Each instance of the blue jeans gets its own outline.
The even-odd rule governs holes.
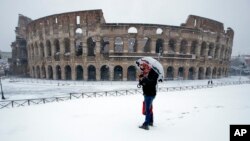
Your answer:
[[[145,109],[146,110],[145,121],[143,124],[148,126],[150,124],[148,123],[153,123],[153,111],[151,114],[150,109],[150,108],[152,105],[153,101],[155,97],[156,96],[145,96],[144,94]]]

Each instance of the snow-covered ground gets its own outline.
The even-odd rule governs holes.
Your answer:
[[[229,124],[250,124],[250,101],[249,84],[242,85],[234,85],[201,89],[183,91],[163,92],[159,92],[154,101],[155,127],[151,127],[149,131],[139,129],[138,126],[143,123],[144,117],[141,112],[143,98],[141,94],[116,97],[109,97],[82,99],[75,100],[16,108],[4,109],[0,109],[0,141],[81,141],[85,140],[96,141],[104,140],[111,141],[202,141],[229,141]],[[20,99],[40,97],[45,97],[66,94],[70,92],[115,90],[122,89],[135,89],[138,82],[61,82],[51,81],[37,80],[32,82],[29,80],[20,80],[17,82],[10,82],[9,78],[2,81],[5,94],[9,99]],[[169,81],[164,83],[159,86],[178,86],[187,85],[206,84],[208,80],[199,80],[195,81]],[[236,77],[231,78],[219,79],[214,80],[215,83],[240,80]],[[248,80],[245,76],[243,79]]]

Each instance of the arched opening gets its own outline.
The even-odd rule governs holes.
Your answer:
[[[162,54],[163,52],[163,43],[164,43],[163,39],[157,39],[156,44],[156,48],[155,52],[158,53]]]
[[[214,45],[215,44],[211,43],[209,45],[208,55],[211,59],[213,57],[213,53]]]
[[[69,55],[70,53],[70,39],[69,38],[65,38],[64,41],[65,53],[64,51],[65,55]]]
[[[210,67],[209,66],[206,70],[206,74],[205,74],[207,79],[212,79],[211,76],[211,74],[212,72]]]
[[[161,35],[163,32],[164,31],[160,28],[157,28],[156,33],[157,35]]]
[[[178,70],[178,77],[180,78],[184,78],[184,68],[182,67],[181,66]]]
[[[103,37],[103,39],[101,41],[101,51],[100,49],[101,54],[108,54],[109,52],[109,41],[108,37]]]
[[[96,68],[92,65],[91,64],[88,68],[88,81],[95,81],[96,79]]]
[[[216,78],[217,78],[217,69],[215,67],[213,70],[213,76],[211,77]]]
[[[219,45],[216,45],[214,58],[217,59],[219,58],[219,49],[220,51]]]
[[[129,66],[127,72],[127,80],[130,81],[135,81],[136,79],[136,70],[135,66]]]
[[[198,42],[196,41],[192,41],[191,46],[190,54],[196,54],[196,50]]]
[[[174,39],[170,39],[169,42],[169,53],[175,53],[176,52],[175,47],[176,49],[176,41]]]
[[[40,67],[38,65],[36,68],[37,76],[37,78],[41,78],[40,75]]]
[[[60,46],[58,38],[57,40],[56,38],[54,42],[55,50],[55,56],[54,56],[56,61],[59,61],[60,59]]]
[[[131,34],[137,34],[138,32],[136,28],[135,27],[131,27],[128,29],[128,33]]]
[[[48,66],[48,79],[53,79],[53,70],[51,66]]]
[[[206,45],[207,47],[206,42],[202,42],[201,46],[200,55],[201,56],[206,56]]]
[[[144,37],[143,41],[144,45],[144,49],[143,47],[145,53],[150,53],[151,51],[150,45],[151,43],[151,39],[147,37]]]
[[[56,66],[56,78],[57,80],[61,80],[62,79],[61,74],[61,67],[60,66]]]
[[[109,79],[110,72],[109,71],[109,67],[106,65],[105,65],[101,67],[101,80],[104,81],[108,81]]]
[[[71,68],[68,64],[66,67],[65,65],[65,79],[68,80],[72,80],[72,74],[71,71],[72,73]]]
[[[52,51],[51,44],[49,40],[46,41],[47,52],[47,56],[50,56],[48,57],[52,56]]]
[[[190,69],[189,67],[188,79],[190,80],[194,80],[194,74],[195,76],[194,68],[192,66]]]
[[[114,71],[114,81],[122,81],[123,75],[123,70],[121,66],[115,66]]]
[[[121,37],[116,37],[115,40],[115,47],[114,51],[118,53],[122,53],[123,51],[123,41]]]
[[[180,54],[186,54],[187,52],[187,46],[188,44],[186,40],[182,40],[181,42],[180,49]]]
[[[94,41],[92,37],[90,37],[87,39],[88,51],[88,56],[95,56],[95,48],[96,44],[95,39]]]
[[[83,67],[79,65],[76,67],[76,80],[83,80]]]
[[[135,52],[136,52],[136,39],[134,38],[129,38],[128,41],[128,52],[132,53]]]
[[[42,71],[41,76],[41,78],[44,78],[42,79],[46,78],[46,70],[44,66],[42,66],[41,71]]]
[[[80,39],[76,39],[75,42],[75,52],[76,56],[81,56],[83,53],[83,45],[81,40]]]
[[[174,68],[171,66],[167,68],[167,74],[166,77],[167,75],[167,80],[173,80],[174,78]]]
[[[80,28],[77,28],[75,31],[76,36],[82,36],[83,32],[84,31]]]
[[[45,57],[44,48],[44,44],[42,43],[40,43],[40,55],[43,59]]]
[[[198,71],[198,79],[204,79],[204,68],[200,67]]]

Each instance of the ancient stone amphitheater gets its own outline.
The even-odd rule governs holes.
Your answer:
[[[192,15],[188,16],[186,22],[178,26],[155,24],[125,23],[106,23],[102,10],[90,10],[86,11],[80,11],[57,14],[44,17],[31,21],[26,27],[26,36],[27,44],[29,73],[31,77],[38,78],[60,80],[118,80],[136,80],[138,73],[135,64],[136,59],[146,56],[151,56],[159,60],[164,67],[165,75],[165,79],[171,80],[174,79],[208,79],[224,77],[228,76],[229,65],[229,61],[232,51],[234,32],[231,28],[224,29],[223,23],[206,18]]]

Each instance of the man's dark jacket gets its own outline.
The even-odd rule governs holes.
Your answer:
[[[143,79],[139,81],[139,84],[142,85],[143,93],[146,96],[155,96],[156,94],[156,87],[157,83],[158,75],[153,69],[151,69],[147,77],[143,77]]]

